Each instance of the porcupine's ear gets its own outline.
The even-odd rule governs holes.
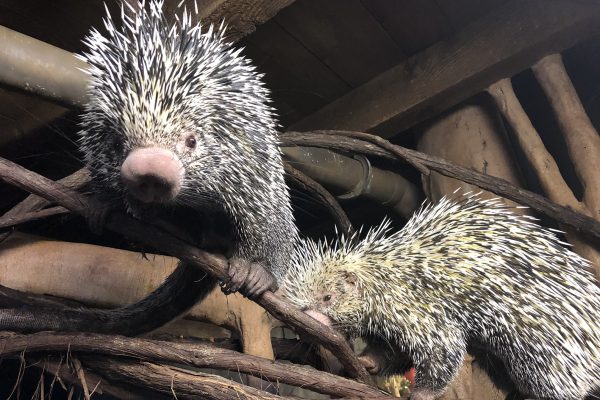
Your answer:
[[[344,271],[344,278],[346,282],[346,283],[350,284],[354,286],[357,284],[358,278],[356,274],[352,272],[346,271]]]

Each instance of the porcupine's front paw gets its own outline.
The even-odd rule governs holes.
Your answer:
[[[264,266],[259,263],[252,262],[236,257],[232,257],[229,261],[229,266],[228,270],[229,280],[222,284],[222,289],[225,294],[229,294],[234,292],[239,291],[246,297],[253,298],[258,297],[268,290],[276,291],[277,287],[277,283],[273,275]]]
[[[359,361],[365,368],[369,374],[374,375],[378,374],[384,367],[382,358],[377,356],[372,353],[367,354],[363,354],[358,357]]]

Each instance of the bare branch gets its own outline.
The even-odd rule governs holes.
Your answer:
[[[150,388],[163,394],[179,400],[188,399],[200,400],[205,399],[223,400],[238,399],[256,400],[263,399],[269,400],[284,399],[284,397],[276,395],[235,382],[226,378],[210,374],[174,368],[147,362],[137,362],[121,359],[117,360],[105,357],[84,358],[85,365],[99,371],[111,381],[121,382],[145,388]]]
[[[106,224],[106,228],[161,250],[201,269],[219,279],[226,280],[228,264],[223,256],[211,254],[200,250],[156,228],[124,215],[115,213],[110,215]],[[279,298],[271,292],[267,292],[255,301],[277,318],[295,328],[301,333],[323,345],[337,355],[349,374],[363,382],[370,382],[369,376],[365,369],[360,363],[343,336],[333,329],[322,324],[295,308],[290,303]],[[91,200],[61,185],[5,159],[0,158],[0,179],[18,187],[45,198],[83,216],[88,216],[89,212],[97,207]]]
[[[548,197],[562,205],[569,206],[574,209],[579,209],[579,203],[562,176],[554,158],[547,150],[540,137],[516,96],[510,79],[506,78],[490,86],[487,90],[506,119],[512,126],[521,148],[534,169],[544,191]]]
[[[44,209],[35,211],[24,212],[19,214],[9,215],[5,215],[0,218],[0,229],[7,228],[27,222],[45,218],[56,215],[65,214],[71,212],[66,208],[59,206]]]
[[[27,197],[4,214],[0,219],[0,224],[5,225],[4,221],[8,221],[12,217],[20,216],[25,213],[37,211],[41,210],[51,203],[43,197],[31,194]],[[85,168],[81,168],[72,174],[57,181],[61,184],[71,189],[76,190],[80,189],[90,182],[89,171]]]
[[[584,186],[586,199],[590,201],[600,193],[597,183],[599,176],[594,180],[593,175],[598,173],[600,162],[597,154],[600,150],[600,139],[591,125],[586,129],[577,130],[577,134],[570,130],[582,124],[590,123],[580,103],[560,60],[553,56],[540,63],[535,69],[540,82],[549,96],[561,124],[573,162]],[[488,90],[503,114],[512,126],[521,148],[532,166],[548,198],[561,205],[591,216],[588,205],[579,202],[563,178],[553,157],[547,150],[540,137],[520,103],[513,89],[510,79],[504,79],[492,85]],[[574,246],[574,250],[594,265],[596,274],[600,279],[600,254],[597,249],[569,227],[564,227],[567,240]],[[573,226],[577,231],[578,227],[557,219],[559,223]],[[595,144],[599,146],[594,154]],[[589,168],[595,169],[594,173]],[[596,216],[600,216],[600,212]]]
[[[280,135],[279,139],[282,146],[291,146],[295,145],[319,147],[351,152],[380,157],[395,161],[405,161],[402,155],[405,153],[417,160],[428,168],[446,176],[464,181],[531,208],[559,222],[571,227],[576,231],[586,234],[596,239],[600,239],[600,223],[595,219],[553,202],[542,196],[514,185],[503,179],[480,173],[471,169],[459,166],[440,158],[395,145],[401,152],[393,153],[372,143],[365,142],[355,137],[355,132],[339,131],[290,132]]]
[[[55,359],[47,358],[39,359],[27,357],[26,360],[29,365],[35,365],[42,369],[47,373],[52,376],[53,381],[57,380],[79,386],[81,385],[78,377],[74,370],[61,359]],[[129,400],[142,400],[147,399],[147,392],[139,393],[135,394],[123,388],[114,385],[88,370],[85,372],[87,381],[91,387],[96,388],[96,392],[104,394],[109,394],[121,398],[125,398]],[[50,386],[50,392],[52,392],[53,383]]]
[[[44,332],[26,335],[5,332],[0,334],[0,354],[4,357],[20,357],[25,350],[29,353],[66,351],[101,355],[105,355],[134,358],[141,360],[164,363],[169,363],[198,368],[211,368],[237,371],[272,381],[277,381],[303,387],[317,392],[340,396],[366,396],[370,398],[380,396],[382,392],[369,386],[331,374],[291,364],[286,364],[217,347],[199,343],[176,343],[111,335],[76,333],[62,333]]]
[[[319,199],[322,203],[326,205],[335,222],[339,229],[347,235],[353,234],[354,229],[348,217],[334,196],[321,185],[317,182],[305,174],[290,165],[286,163],[284,166],[286,174],[295,181],[294,182]]]

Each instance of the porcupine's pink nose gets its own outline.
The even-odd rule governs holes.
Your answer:
[[[314,319],[324,324],[324,325],[331,326],[333,325],[332,320],[326,315],[318,311],[310,309],[306,310],[303,310],[305,313]]]
[[[181,162],[177,156],[172,152],[168,150],[156,147],[134,149],[126,158],[121,167],[121,178],[127,189],[130,194],[137,199],[145,203],[162,203],[174,199],[180,191],[183,174],[183,167]]]

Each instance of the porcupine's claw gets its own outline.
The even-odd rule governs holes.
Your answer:
[[[234,257],[229,260],[229,266],[228,273],[230,279],[222,284],[222,289],[225,294],[229,294],[234,292],[239,291],[246,297],[253,299],[261,295],[268,290],[276,291],[277,285],[274,276],[263,266],[259,263],[251,262],[240,258]]]

